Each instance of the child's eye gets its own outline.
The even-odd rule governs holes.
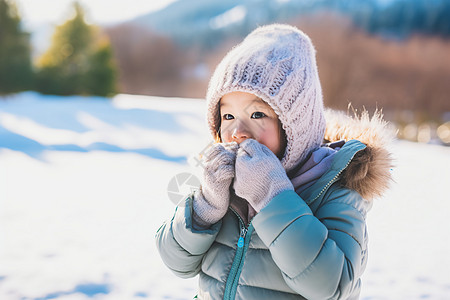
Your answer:
[[[224,114],[223,117],[224,120],[230,120],[234,118],[233,115],[229,114]]]
[[[257,119],[262,118],[266,116],[263,112],[254,112],[251,117],[252,118]]]

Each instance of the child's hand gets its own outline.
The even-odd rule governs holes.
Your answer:
[[[194,215],[194,221],[202,227],[208,227],[223,218],[227,211],[229,205],[230,193],[230,186],[235,174],[235,165],[236,154],[238,146],[236,142],[230,143],[218,143],[213,145],[205,154],[202,160],[203,168],[204,166],[203,181],[200,190],[195,194],[193,203]]]
[[[273,197],[285,190],[294,190],[293,186],[279,160],[273,152],[269,148],[253,139],[248,139],[241,143],[237,152],[237,156],[235,166],[235,177],[233,185],[236,195],[247,200],[254,209],[258,212],[268,204]]]

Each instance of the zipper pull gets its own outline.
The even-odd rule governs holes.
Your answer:
[[[241,248],[244,246],[244,242],[245,236],[247,232],[248,229],[244,227],[243,227],[241,231],[240,237],[239,237],[237,245],[240,249]]]

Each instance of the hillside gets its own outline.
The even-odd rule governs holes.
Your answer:
[[[232,0],[217,1],[199,0],[184,0],[175,2],[161,10],[147,14],[130,21],[129,23],[149,28],[170,37],[182,45],[189,45],[198,43],[205,47],[215,47],[221,40],[235,36],[243,37],[258,25],[289,20],[294,17],[304,16],[323,11],[337,12],[350,18],[356,26],[365,30],[370,33],[393,39],[404,39],[416,33],[446,37],[450,37],[450,2],[445,0],[368,0],[364,1],[354,0],[281,1],[259,0],[246,0],[242,1]]]

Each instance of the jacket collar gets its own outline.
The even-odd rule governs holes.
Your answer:
[[[305,201],[308,205],[318,198],[335,182],[339,179],[341,175],[351,163],[356,154],[366,148],[366,145],[356,140],[347,141],[337,152],[329,154],[330,160],[328,169],[324,171],[322,175],[306,188],[302,189],[294,184],[294,187],[299,194]],[[290,179],[295,183],[296,179],[295,177]]]

